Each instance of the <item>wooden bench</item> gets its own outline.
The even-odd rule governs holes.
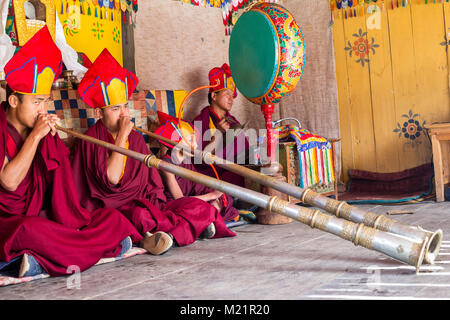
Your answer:
[[[432,147],[434,170],[435,177],[436,199],[437,202],[445,201],[444,192],[445,185],[450,182],[450,123],[437,123],[426,126],[432,143]]]

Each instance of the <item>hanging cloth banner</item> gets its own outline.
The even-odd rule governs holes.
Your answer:
[[[408,0],[329,0],[330,4],[330,9],[332,13],[338,14],[346,19],[357,17],[366,16],[371,15],[379,11],[383,12],[386,10],[394,10],[398,8],[403,8],[413,4],[441,4],[448,3],[450,0],[418,0],[414,1]]]
[[[59,19],[63,27],[65,37],[67,42],[74,50],[87,56],[92,63],[106,47],[118,62],[123,66],[122,39],[122,33],[121,8],[117,0],[117,6],[110,0],[54,0]]]

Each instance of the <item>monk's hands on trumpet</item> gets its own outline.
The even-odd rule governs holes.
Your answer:
[[[124,138],[126,139],[129,135],[133,129],[134,125],[135,124],[131,121],[131,117],[129,116],[123,116],[119,118],[119,126],[118,137]]]
[[[55,125],[61,125],[61,121],[58,116],[55,115],[42,112],[38,114],[35,124],[32,131],[38,138],[39,140],[43,138],[50,132],[54,137],[57,131]]]
[[[225,131],[227,130],[231,128],[231,126],[229,120],[228,122],[226,117],[223,117],[217,124],[217,129],[223,133],[227,132]]]

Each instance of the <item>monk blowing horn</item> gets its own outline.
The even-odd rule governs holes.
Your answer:
[[[373,228],[386,232],[392,233],[407,237],[419,243],[421,243],[426,240],[426,253],[424,259],[426,263],[433,264],[439,252],[441,246],[443,234],[441,228],[434,232],[425,230],[418,226],[417,227],[404,224],[381,214],[374,213],[363,209],[352,206],[343,201],[339,201],[319,194],[308,188],[304,189],[266,175],[218,157],[210,153],[188,147],[151,132],[135,127],[134,129],[162,141],[172,145],[177,146],[191,153],[201,157],[205,163],[213,163],[227,170],[248,178],[253,181],[279,191],[300,200],[305,203],[324,210],[338,217],[357,223],[362,223],[367,226]]]
[[[360,246],[383,253],[395,259],[415,267],[418,272],[426,252],[428,238],[420,243],[399,235],[379,230],[366,226],[362,223],[358,224],[323,213],[321,211],[294,205],[275,196],[270,196],[201,174],[161,160],[151,154],[147,155],[116,146],[112,144],[56,125],[56,129],[68,134],[125,155],[130,158],[143,162],[146,166],[164,170],[189,180],[199,183],[258,206],[272,212],[286,216],[317,229],[331,233]]]

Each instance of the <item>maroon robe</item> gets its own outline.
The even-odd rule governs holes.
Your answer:
[[[212,107],[208,106],[203,108],[198,116],[194,118],[194,124],[201,135],[199,142],[199,146],[203,151],[210,141],[206,136],[205,132],[210,129],[210,119],[216,127],[220,120],[215,112],[210,108]],[[233,143],[228,143],[225,141],[226,135],[223,136],[224,140],[224,144],[223,148],[215,153],[216,156],[232,161],[236,161],[238,155],[246,149],[248,153],[249,144],[243,132],[234,139]],[[245,179],[241,176],[217,166],[214,166],[219,176],[219,179],[245,188]],[[216,178],[215,174],[210,165],[202,164],[196,164],[195,166],[198,172]],[[224,115],[233,121],[234,121],[234,124],[240,124],[239,121],[228,112]]]
[[[235,236],[235,233],[228,229],[219,212],[211,205],[199,199],[186,197],[168,202],[164,193],[164,185],[157,169],[146,167],[143,163],[127,157],[124,173],[121,181],[118,185],[114,185],[109,182],[107,175],[107,161],[111,151],[105,148],[84,141],[80,141],[75,152],[72,163],[75,183],[80,197],[81,204],[90,210],[101,207],[109,207],[116,208],[124,214],[134,225],[140,233],[161,231],[171,233],[180,246],[188,245],[196,240],[204,229],[210,224],[214,222],[216,229],[215,238],[230,236]],[[87,130],[85,134],[107,142],[114,143],[114,139],[100,120],[96,124]],[[141,153],[148,154],[149,150],[141,134],[132,131],[128,137],[129,149]]]
[[[215,190],[211,188],[187,179],[177,176],[175,176],[179,186],[184,196],[197,196],[206,194],[215,191]],[[220,205],[221,208],[220,213],[225,221],[233,221],[239,214],[238,210],[233,206],[233,198],[229,195],[225,194],[227,201],[225,206],[223,196],[219,197]],[[191,163],[185,163],[183,162],[177,165],[187,169],[198,172],[195,165]],[[162,158],[163,160],[173,164],[170,153]],[[165,194],[168,200],[173,200],[173,196],[169,190],[165,190]]]
[[[129,221],[122,216],[117,210],[109,209],[101,209],[91,212],[81,207],[72,178],[72,173],[68,157],[69,151],[57,134],[53,137],[49,132],[40,142],[31,166],[22,182],[14,192],[7,191],[0,186],[0,260],[8,262],[13,259],[26,253],[34,256],[46,272],[52,276],[67,275],[67,268],[72,265],[76,265],[83,271],[96,264],[101,258],[114,257],[120,253],[121,247],[120,242],[129,235],[135,243],[143,238],[140,235]],[[0,107],[0,167],[2,167],[6,155],[12,159],[15,155],[8,154],[7,147],[14,147],[19,151],[23,143],[22,138],[12,125],[7,122],[3,103]]]

